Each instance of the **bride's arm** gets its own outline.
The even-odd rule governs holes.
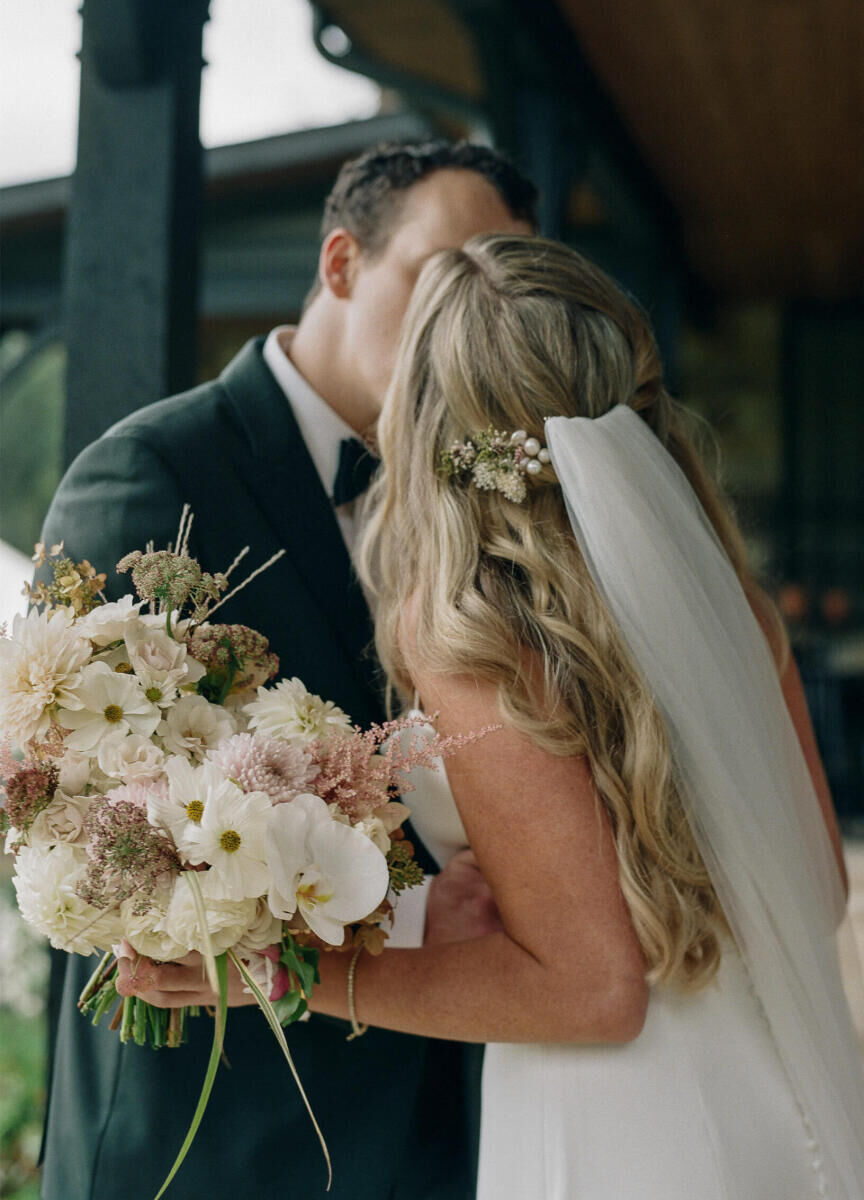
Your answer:
[[[585,760],[551,756],[513,729],[503,729],[466,748],[448,761],[448,774],[472,848],[497,903],[504,931],[469,941],[359,957],[354,980],[358,1020],[405,1032],[472,1041],[526,1041],[615,1042],[634,1038],[642,1027],[648,996],[643,959],[618,882],[617,861],[608,824],[599,807]],[[422,693],[426,705],[445,714],[438,723],[441,733],[458,732],[499,721],[495,689],[469,680],[423,680]],[[347,956],[329,953],[321,957],[322,985],[314,991],[312,1009],[347,1018]]]
[[[504,728],[465,748],[448,761],[448,775],[472,849],[496,900],[503,930],[470,940],[360,956],[355,973],[356,1017],[362,1022],[408,1033],[477,1042],[624,1042],[639,1035],[649,999],[643,958],[619,885],[617,861],[609,826],[596,797],[585,759],[553,757],[513,729]],[[421,690],[427,707],[441,711],[440,733],[458,733],[500,721],[495,689],[468,679],[424,680]],[[137,993],[158,1006],[214,1003],[196,955],[179,964],[147,965],[146,982],[130,961],[122,960],[120,991]],[[347,976],[351,954],[327,952],[321,954],[321,981],[310,1000],[312,1010],[348,1019]],[[251,999],[234,979],[229,1003],[248,1003]]]

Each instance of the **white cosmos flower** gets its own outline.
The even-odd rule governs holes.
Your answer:
[[[205,757],[207,751],[235,732],[234,720],[222,707],[210,703],[203,697],[195,695],[181,697],[167,713],[158,730],[167,751],[200,761]]]
[[[270,882],[266,845],[269,815],[272,805],[269,795],[262,792],[245,793],[231,781],[225,781],[219,787],[212,789],[207,799],[199,828],[196,844],[189,850],[189,861],[194,864],[208,863],[211,869],[201,879],[204,895],[219,900],[237,900],[259,897],[267,891]]]
[[[299,678],[281,679],[273,688],[261,687],[257,688],[257,698],[243,707],[249,718],[249,727],[275,738],[298,739],[304,742],[325,741],[332,736],[351,732],[351,718],[331,701],[325,701],[308,691]]]
[[[210,796],[222,786],[227,785],[232,795],[238,790],[212,762],[207,761],[198,767],[183,756],[174,755],[165,760],[164,771],[168,784],[167,795],[154,794],[148,795],[147,810],[150,823],[169,832],[181,854],[188,854],[198,843],[202,817]]]
[[[188,952],[194,950],[200,953],[205,951],[205,938],[191,889],[185,878],[178,876],[174,883],[172,895],[163,918],[158,921],[155,931],[164,933]],[[218,955],[236,944],[256,921],[257,913],[256,899],[252,898],[237,901],[213,899],[205,896],[207,923],[214,952]],[[204,880],[203,872],[198,878]]]
[[[85,667],[76,686],[70,689],[57,713],[58,724],[70,731],[63,740],[69,749],[94,753],[101,741],[113,732],[136,733],[146,737],[153,733],[160,720],[160,710],[147,699],[139,682],[134,676],[114,672],[105,663],[97,662]]]
[[[154,779],[161,774],[165,756],[163,751],[148,738],[138,734],[127,734],[118,729],[104,737],[98,745],[97,756],[98,766],[105,775],[111,779],[136,780],[142,782]]]
[[[52,947],[89,956],[97,949],[106,950],[123,935],[118,911],[98,910],[87,904],[76,895],[75,888],[86,871],[86,862],[73,846],[60,842],[47,853],[41,849],[21,848],[16,857],[16,873],[13,880],[21,913],[25,920],[50,940]]]
[[[366,835],[348,825],[333,820],[326,803],[317,796],[304,794],[287,803],[274,806],[270,814],[267,859],[272,879],[268,900],[273,914],[288,921],[299,910],[311,930],[331,945],[341,945],[344,939],[344,926],[373,912],[385,897],[389,883],[389,872],[385,856]]]
[[[77,621],[77,628],[79,633],[90,640],[96,646],[102,647],[123,639],[127,628],[131,624],[137,622],[139,611],[144,601],[135,601],[131,594],[127,594],[117,601],[99,605]]]
[[[77,682],[80,670],[89,659],[91,650],[88,642],[80,636],[69,610],[62,608],[50,613],[40,613],[34,607],[26,617],[20,614],[13,618],[11,636],[0,638],[0,729],[15,744],[22,745],[32,738],[46,735],[51,722],[50,708]]]

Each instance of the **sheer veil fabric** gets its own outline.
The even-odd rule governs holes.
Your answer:
[[[841,883],[810,776],[788,712],[768,645],[732,566],[685,475],[635,411],[621,404],[599,419],[554,417],[546,421],[546,440],[576,536],[593,577],[663,715],[692,828],[776,1044],[811,1147],[813,1165],[825,1195],[851,1200],[864,1196],[864,1078],[859,1047],[841,983],[834,935],[844,907]]]

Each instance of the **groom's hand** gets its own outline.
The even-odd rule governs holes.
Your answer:
[[[124,939],[119,948],[118,959],[117,992],[124,996],[136,995],[155,1007],[174,1008],[194,1005],[215,1007],[219,1001],[208,983],[201,956],[196,951],[175,962],[159,963],[138,954]],[[243,980],[233,963],[228,962],[228,1007],[243,1006],[256,1003],[254,997],[244,990]]]
[[[492,894],[471,851],[466,850],[456,854],[442,871],[432,879],[426,916],[424,945],[456,942],[484,936],[502,930],[503,926]]]

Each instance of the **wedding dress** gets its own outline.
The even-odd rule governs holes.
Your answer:
[[[794,1097],[741,958],[730,941],[725,947],[717,980],[693,996],[665,986],[652,989],[645,1026],[635,1041],[621,1045],[490,1044],[486,1047],[483,1070],[478,1200],[808,1200],[826,1195],[817,1151]],[[417,832],[442,866],[468,842],[441,762],[436,773],[418,768],[408,776],[415,790],[405,795]]]

